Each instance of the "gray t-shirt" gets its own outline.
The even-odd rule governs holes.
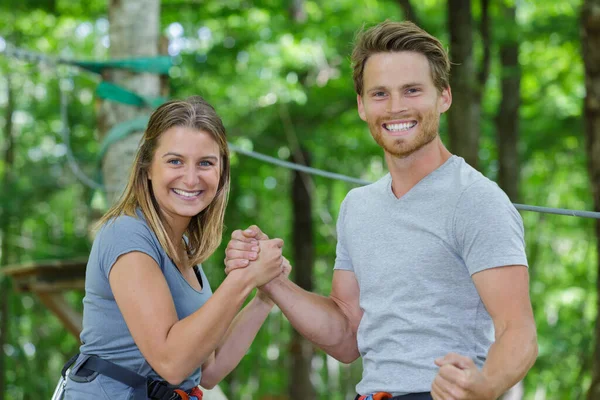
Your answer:
[[[357,332],[358,347],[363,361],[363,377],[356,389],[361,394],[387,390],[395,395],[429,391],[438,369],[433,360],[452,351],[470,357],[481,367],[494,340],[493,324],[470,276],[485,269],[509,265],[527,265],[522,219],[503,191],[495,184],[454,155],[441,166],[423,179],[399,200],[393,195],[389,174],[373,184],[351,190],[342,204],[338,221],[338,242],[335,269],[353,271],[360,287],[360,307],[365,311]]]
[[[94,355],[117,364],[141,375],[161,379],[144,358],[134,341],[123,317],[115,301],[108,279],[110,270],[119,257],[127,253],[137,251],[147,254],[155,260],[164,275],[172,295],[179,319],[185,318],[200,308],[212,294],[207,278],[199,265],[198,269],[202,280],[202,290],[198,291],[190,286],[161,246],[156,236],[146,222],[142,214],[138,209],[138,218],[127,216],[120,216],[106,224],[100,229],[93,243],[86,270],[83,322],[80,351],[82,355]],[[74,398],[80,398],[77,393],[85,394],[93,386],[99,385],[94,389],[99,397],[103,392],[109,399],[128,399],[133,390],[121,383],[104,376],[98,376],[91,384],[82,384],[68,380],[67,393]],[[202,370],[198,369],[179,386],[186,390],[198,385]],[[132,288],[137,282],[130,282]]]

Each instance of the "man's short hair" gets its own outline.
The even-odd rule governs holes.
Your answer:
[[[366,63],[369,57],[378,53],[408,51],[422,54],[428,59],[432,77],[435,86],[440,92],[449,87],[450,63],[447,53],[439,40],[410,21],[397,22],[385,21],[366,30],[361,30],[357,35],[351,58],[353,69],[353,77],[356,94],[362,95],[364,87],[363,76]]]

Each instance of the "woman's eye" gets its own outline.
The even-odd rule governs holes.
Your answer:
[[[205,160],[203,161],[199,162],[200,166],[207,167],[214,165],[213,162]]]
[[[177,159],[172,159],[168,161],[169,164],[176,165],[181,165],[181,161]]]

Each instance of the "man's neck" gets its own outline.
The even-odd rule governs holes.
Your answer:
[[[438,136],[434,140],[412,154],[403,158],[395,157],[387,153],[385,154],[386,162],[392,178],[392,189],[395,196],[400,198],[413,188],[418,182],[445,163],[452,155],[445,147]]]

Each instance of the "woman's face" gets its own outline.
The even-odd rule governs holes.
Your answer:
[[[148,174],[152,189],[162,215],[172,228],[181,227],[185,230],[191,218],[205,209],[214,199],[218,189],[221,167],[221,158],[218,144],[209,133],[187,127],[175,126],[164,132],[161,136],[150,167]]]

